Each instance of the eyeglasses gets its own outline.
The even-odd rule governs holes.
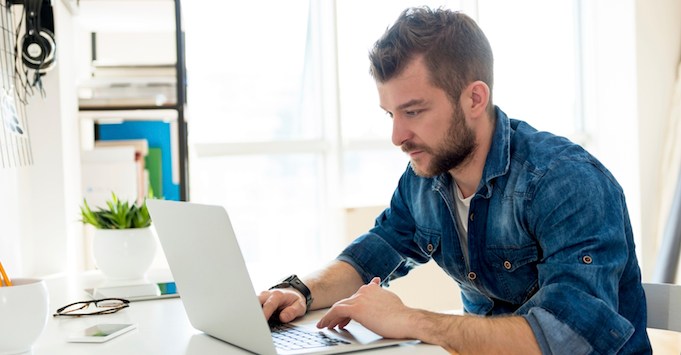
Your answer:
[[[129,307],[130,300],[116,298],[107,298],[103,299],[76,302],[57,309],[53,316],[53,317],[62,316],[68,316],[75,317],[93,315],[110,314],[115,313],[122,309]],[[85,310],[93,303],[97,309],[90,311]]]

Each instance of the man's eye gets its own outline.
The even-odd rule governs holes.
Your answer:
[[[418,115],[421,111],[419,110],[412,110],[408,111],[405,111],[405,114],[408,116],[413,117]]]

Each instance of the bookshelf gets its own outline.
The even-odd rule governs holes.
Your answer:
[[[121,189],[128,192],[137,191],[137,199],[148,194],[150,186],[153,196],[173,200],[189,200],[188,153],[186,112],[186,74],[180,0],[141,0],[133,2],[80,2],[80,17],[86,19],[82,36],[89,45],[83,52],[87,55],[88,74],[81,76],[78,91],[79,114],[81,138],[84,197],[100,200],[107,189]],[[148,143],[145,149],[136,148],[131,156],[130,149],[140,139]],[[132,160],[146,175],[130,174]],[[126,26],[118,26],[124,13]],[[126,160],[127,164],[120,165],[120,159]]]

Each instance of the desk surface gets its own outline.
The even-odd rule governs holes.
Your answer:
[[[208,336],[193,328],[190,324],[180,298],[156,300],[133,302],[130,307],[116,313],[108,315],[75,318],[55,317],[50,316],[45,330],[33,348],[32,355],[43,355],[142,354],[185,354],[189,355],[234,354],[250,354],[250,353]],[[102,279],[98,273],[88,273],[81,277],[61,277],[46,280],[50,296],[50,311],[72,302],[89,299],[83,289],[101,285]],[[139,328],[102,344],[78,343],[70,343],[66,341],[68,335],[98,323],[136,323]],[[677,355],[681,353],[681,333],[651,330],[650,334],[655,354],[673,354]],[[412,345],[408,344],[364,352],[360,353],[385,355],[392,354],[422,354],[426,355],[447,354],[441,347],[424,344]],[[168,277],[164,275],[152,275],[150,281],[169,281]],[[307,317],[320,317],[320,312],[314,312]]]
[[[180,298],[171,298],[155,300],[131,302],[130,307],[113,314],[73,318],[69,317],[54,317],[50,315],[44,332],[33,347],[32,355],[46,355],[139,354],[185,354],[189,355],[234,354],[252,354],[206,335],[192,327],[187,317]],[[101,285],[102,279],[98,273],[88,273],[83,277],[46,279],[50,297],[50,312],[68,303],[88,299],[84,289]],[[138,328],[104,343],[70,343],[65,340],[70,334],[99,323],[136,323]],[[364,352],[374,354],[447,354],[442,348],[425,344],[411,345],[396,346]],[[150,277],[150,281],[168,281],[169,278]],[[322,312],[312,312],[308,317],[320,317]]]

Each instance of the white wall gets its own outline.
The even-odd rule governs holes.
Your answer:
[[[636,0],[636,51],[638,120],[640,148],[639,153],[641,201],[640,207],[643,245],[643,254],[642,258],[644,279],[651,278],[655,263],[660,234],[656,231],[658,210],[658,205],[660,201],[658,184],[664,136],[671,103],[672,88],[681,55],[681,0]]]
[[[34,165],[22,168],[1,170],[3,197],[0,201],[0,211],[8,211],[9,215],[0,216],[0,257],[6,267],[16,276],[27,276],[44,275],[64,271],[69,263],[74,264],[78,262],[76,255],[82,255],[77,242],[81,231],[78,212],[80,196],[80,175],[76,117],[77,104],[75,99],[74,72],[70,59],[74,44],[72,16],[61,1],[53,1],[57,50],[57,65],[42,78],[46,95],[44,99],[38,93],[31,97],[27,110],[28,129],[32,145]]]
[[[21,257],[21,242],[22,232],[20,220],[22,214],[19,203],[22,193],[18,190],[19,182],[23,168],[15,169],[0,169],[0,226],[2,226],[0,232],[0,260],[9,272],[23,274],[23,261]]]

